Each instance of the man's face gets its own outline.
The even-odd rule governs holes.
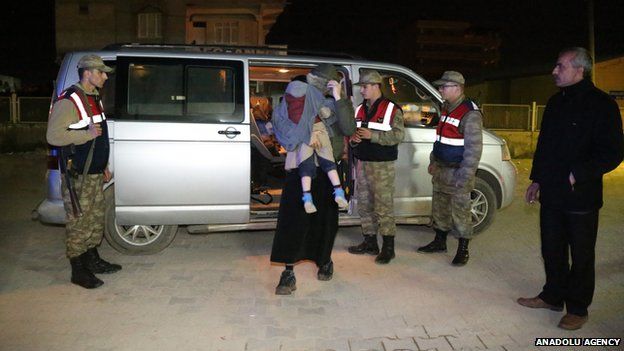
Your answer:
[[[583,73],[584,69],[581,67],[573,67],[572,62],[576,54],[571,52],[563,54],[559,57],[555,66],[552,72],[556,86],[559,87],[566,87],[577,83],[583,79]]]
[[[452,82],[448,82],[444,84],[437,87],[440,93],[443,100],[453,103],[461,96],[462,92],[461,87],[459,84]]]
[[[380,93],[380,89],[378,84],[364,84],[360,86],[360,92],[363,98],[367,100],[374,100],[378,98],[381,94]]]
[[[86,76],[87,75],[86,77],[89,83],[94,86],[100,89],[102,88],[105,82],[108,78],[107,73],[101,71],[97,69],[91,69],[85,72]]]

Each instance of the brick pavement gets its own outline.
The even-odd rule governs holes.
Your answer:
[[[331,350],[342,351],[371,350],[532,350],[535,337],[622,337],[624,333],[624,272],[619,244],[623,233],[617,209],[624,208],[623,184],[624,169],[620,168],[616,173],[607,177],[607,206],[601,214],[601,227],[597,249],[597,287],[589,323],[579,332],[566,332],[555,327],[562,313],[524,309],[515,303],[516,297],[536,294],[543,283],[537,228],[537,207],[530,207],[518,201],[527,182],[520,183],[515,203],[500,213],[490,229],[474,240],[469,264],[461,269],[449,265],[457,242],[449,239],[449,254],[423,255],[415,252],[415,248],[428,242],[433,236],[429,228],[400,226],[397,237],[397,258],[388,266],[374,265],[372,256],[353,256],[346,253],[346,247],[360,239],[358,228],[342,228],[336,242],[334,279],[328,282],[316,281],[316,267],[308,262],[295,266],[298,290],[291,296],[280,297],[273,294],[282,267],[269,265],[268,259],[272,238],[270,231],[190,236],[182,227],[171,247],[159,254],[148,256],[123,256],[104,244],[100,251],[103,257],[122,264],[125,268],[117,274],[101,276],[106,285],[91,292],[69,284],[69,265],[64,256],[63,228],[46,226],[28,220],[29,204],[40,195],[34,184],[2,173],[0,181],[9,180],[21,199],[0,197],[0,213],[4,213],[0,228],[0,350]],[[520,179],[527,177],[522,161]]]

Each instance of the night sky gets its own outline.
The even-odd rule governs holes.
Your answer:
[[[502,40],[500,64],[496,70],[506,72],[528,67],[550,68],[561,48],[569,46],[587,46],[587,0],[534,1],[512,0],[487,1],[483,0],[461,1],[439,0],[420,1],[320,0],[291,0],[267,37],[267,44],[288,44],[289,48],[325,51],[341,51],[372,59],[394,62],[398,35],[407,26],[417,20],[458,20],[473,23],[476,28],[499,31]],[[55,77],[56,70],[54,38],[54,1],[49,0],[6,2],[0,12],[0,74],[18,76],[26,83],[49,84]],[[624,0],[595,0],[595,14],[596,52],[599,60],[624,54]]]
[[[311,1],[293,0],[278,20],[267,38],[268,43],[286,43],[291,48],[304,48],[331,51],[342,51],[369,58],[393,62],[397,58],[386,55],[397,45],[397,35],[407,26],[418,20],[445,20],[471,22],[477,29],[498,31],[502,40],[499,70],[509,72],[521,66],[550,69],[559,51],[568,46],[588,46],[588,27],[587,0],[551,0],[537,1],[515,0],[492,0],[452,1],[448,0],[410,1],[371,1],[367,0],[351,1]],[[595,24],[595,49],[599,59],[624,54],[624,0],[594,0]]]

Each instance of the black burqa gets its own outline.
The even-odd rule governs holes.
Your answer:
[[[331,261],[331,254],[338,228],[338,208],[333,196],[333,187],[326,174],[318,167],[317,174],[312,180],[311,193],[318,212],[308,215],[303,208],[301,180],[297,168],[287,172],[287,177],[282,192],[279,210],[277,227],[275,233],[271,255],[271,261],[279,263],[292,264],[302,260],[312,260],[319,266]]]

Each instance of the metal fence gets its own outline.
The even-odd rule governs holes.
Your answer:
[[[47,122],[48,115],[50,106],[50,98],[42,97],[21,97],[17,99],[17,113],[19,117],[19,121],[23,123],[43,122]]]
[[[11,98],[9,97],[0,97],[0,122],[9,122],[12,120],[11,117]]]
[[[532,130],[532,105],[498,104],[483,104],[481,108],[483,115],[484,128],[493,129],[520,130],[525,131]]]

